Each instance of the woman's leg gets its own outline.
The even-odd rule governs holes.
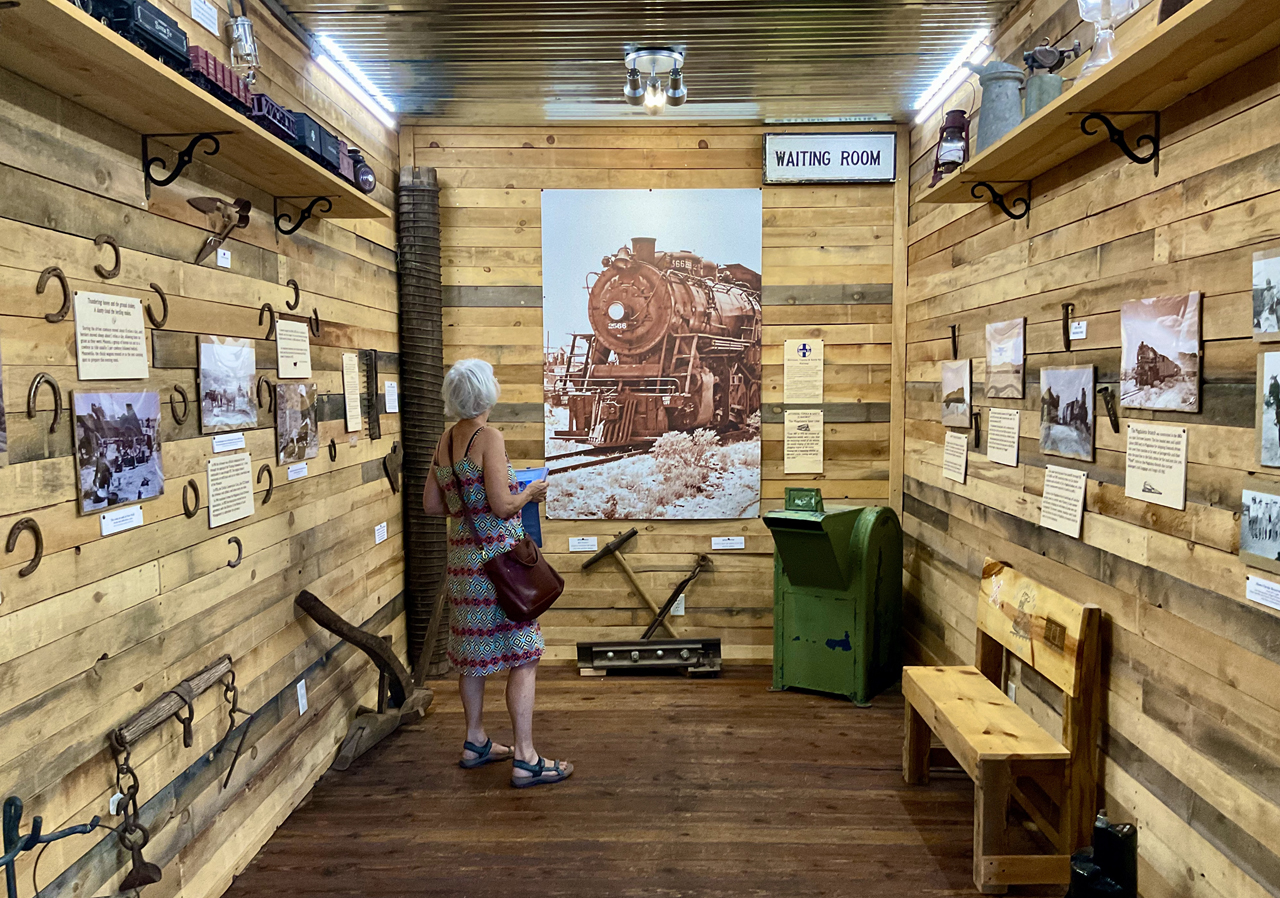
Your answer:
[[[483,711],[485,682],[486,678],[482,676],[469,676],[462,673],[459,677],[459,690],[463,705],[466,725],[466,740],[482,747],[488,739],[483,723]]]
[[[535,661],[509,670],[506,692],[506,700],[514,731],[514,749],[516,760],[532,764],[538,761],[539,755],[533,744],[532,729],[532,718],[536,689],[536,676],[538,663]],[[563,761],[547,761],[548,771],[553,767],[567,774],[572,771],[572,766]],[[531,773],[516,767],[513,771],[513,778],[520,779],[531,777]]]

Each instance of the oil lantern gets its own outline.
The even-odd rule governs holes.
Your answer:
[[[953,172],[969,159],[969,121],[965,111],[956,109],[947,112],[940,130],[937,146],[933,177],[930,186],[936,185],[944,176]]]

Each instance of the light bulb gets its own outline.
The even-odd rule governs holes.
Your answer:
[[[667,96],[656,73],[651,75],[646,85],[643,101],[646,113],[653,115],[661,113],[666,104]]]
[[[677,107],[683,105],[687,98],[687,91],[683,83],[683,78],[681,69],[677,67],[671,70],[667,91],[667,104],[673,107]]]
[[[644,102],[645,89],[640,72],[635,68],[631,68],[627,74],[627,83],[624,89],[624,96],[628,104],[635,106],[640,105]]]

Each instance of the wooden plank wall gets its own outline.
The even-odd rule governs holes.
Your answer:
[[[993,556],[1105,611],[1106,718],[1103,737],[1105,804],[1111,817],[1138,822],[1143,896],[1238,897],[1280,895],[1280,619],[1244,598],[1246,570],[1237,553],[1242,486],[1259,470],[1254,423],[1256,345],[1251,339],[1251,253],[1276,239],[1275,213],[1280,204],[1280,53],[1273,52],[1166,111],[1160,170],[1130,164],[1108,143],[1066,163],[1031,184],[1031,215],[1015,224],[988,205],[911,206],[907,295],[905,505],[908,643],[926,663],[972,662],[977,584],[984,556]],[[1123,412],[1123,418],[1176,422],[1189,428],[1188,505],[1181,513],[1124,497],[1124,435],[1113,433],[1099,401],[1095,464],[1053,461],[1090,472],[1082,541],[1037,527],[1045,463],[1038,444],[1038,372],[1045,365],[1093,364],[1103,385],[1119,379],[1119,304],[1127,299],[1203,290],[1204,383],[1201,414]],[[969,453],[969,480],[964,486],[942,479],[939,360],[948,357],[950,324],[959,325],[961,357],[973,358],[976,404],[1023,409],[1020,467],[989,464],[983,451]],[[983,399],[985,323],[1027,317],[1027,397],[1024,401]],[[1092,40],[1073,0],[1032,0],[1002,27],[996,55],[1010,60],[1041,38]],[[1051,687],[1024,672],[1017,700],[1054,732],[1062,705]],[[932,164],[937,116],[912,132],[914,190],[919,191]],[[1061,303],[1070,301],[1088,325],[1088,339],[1061,349]],[[1155,25],[1155,3],[1122,26],[1119,39],[1128,42]],[[968,105],[968,90],[961,88],[955,105]]]
[[[146,889],[150,898],[218,896],[327,767],[358,703],[370,701],[377,682],[373,666],[309,622],[298,621],[292,598],[305,586],[352,620],[405,643],[400,501],[381,474],[381,460],[399,431],[399,416],[382,415],[382,440],[346,439],[341,390],[341,351],[377,349],[385,376],[396,379],[398,328],[394,222],[313,221],[291,238],[278,237],[271,222],[271,199],[197,162],[173,185],[144,196],[139,137],[0,68],[0,346],[9,435],[7,465],[0,466],[0,539],[20,517],[34,517],[44,532],[45,558],[32,577],[17,576],[32,546],[27,535],[0,562],[0,793],[19,795],[30,817],[43,814],[46,831],[107,814],[116,779],[105,734],[150,701],[225,652],[233,657],[243,708],[258,712],[229,789],[221,786],[232,753],[212,754],[227,728],[227,707],[216,687],[195,702],[194,747],[185,749],[177,722],[146,738],[132,756],[151,840],[145,856],[164,867],[162,883]],[[338,439],[337,461],[322,448],[306,478],[290,483],[274,457],[274,420],[263,412],[260,427],[245,434],[256,468],[269,461],[274,469],[275,493],[248,519],[210,531],[204,470],[212,448],[194,410],[181,427],[163,410],[164,496],[142,505],[146,526],[103,539],[95,516],[77,516],[69,415],[50,437],[51,396],[43,390],[34,420],[23,413],[28,385],[39,370],[53,374],[65,395],[81,388],[159,390],[163,402],[177,383],[196,401],[196,343],[198,333],[256,338],[260,372],[275,382],[274,349],[257,317],[263,301],[283,310],[291,277],[302,285],[301,315],[318,308],[324,327],[312,344],[323,444]],[[76,379],[72,318],[52,325],[42,318],[60,302],[56,283],[40,298],[34,289],[40,270],[59,264],[75,288],[154,299],[150,281],[167,291],[172,310],[165,330],[148,330],[154,356],[148,382],[80,384]],[[264,66],[258,85],[289,107],[307,109],[364,149],[382,184],[376,198],[393,206],[399,142],[309,60],[308,53],[252,3]],[[100,832],[51,844],[39,864],[39,884],[45,895],[114,893],[127,858],[112,836]],[[252,223],[229,240],[231,270],[192,264],[209,225],[185,200],[208,194],[253,201]],[[92,270],[110,257],[91,243],[99,232],[116,236],[124,255],[121,276],[105,283]],[[160,3],[199,43],[226,55],[217,38],[189,19],[189,4]],[[188,477],[198,481],[204,499],[195,519],[184,518],[180,497]],[[20,894],[32,895],[32,853],[18,863]],[[310,709],[300,717],[294,685],[306,678]],[[229,569],[231,534],[244,544],[244,563]],[[390,538],[375,547],[373,527],[386,520]]]
[[[750,127],[632,127],[466,128],[422,123],[402,130],[402,156],[438,170],[442,205],[446,364],[473,355],[493,362],[504,390],[495,416],[517,466],[539,463],[543,455],[540,188],[760,188],[762,129]],[[764,189],[764,266],[763,508],[779,507],[786,485],[819,485],[828,500],[881,505],[889,499],[889,417],[895,188],[878,185],[857,187],[773,187]],[[764,660],[772,655],[772,539],[759,519],[730,522],[641,522],[630,552],[648,591],[661,601],[716,535],[746,535],[746,551],[715,553],[714,566],[688,593],[689,615],[679,622],[692,635],[722,637],[727,658]],[[597,536],[603,541],[621,531],[617,523],[552,521],[543,524],[549,556],[568,580],[566,595],[544,618],[549,658],[572,659],[576,640],[637,638],[652,615],[610,563],[585,575],[577,569],[584,557],[567,555],[569,536]],[[825,475],[817,478],[782,474],[782,340],[798,336],[826,340]]]

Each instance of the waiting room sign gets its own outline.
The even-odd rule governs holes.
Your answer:
[[[763,184],[776,184],[893,182],[896,176],[896,132],[868,132],[864,133],[765,133],[764,138]]]

